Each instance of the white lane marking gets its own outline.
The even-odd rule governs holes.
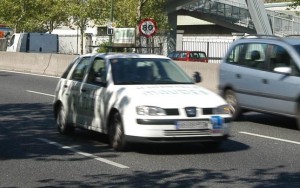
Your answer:
[[[29,90],[25,90],[28,92],[42,95],[54,97],[56,96],[50,94],[38,92]]]
[[[37,74],[33,73],[20,72],[16,71],[4,70],[0,69],[1,72],[9,72],[13,73],[22,74],[36,76],[44,77],[53,78],[60,78],[60,77],[48,75]]]
[[[92,158],[98,161],[111,165],[116,167],[126,169],[124,168],[128,168],[130,167],[111,161],[104,158],[99,157],[89,153],[83,152],[80,151],[69,146],[65,146],[60,144],[56,142],[51,141],[47,139],[41,138],[36,138],[39,140],[47,143],[53,145],[60,147],[60,148],[68,150],[81,155]]]
[[[264,138],[275,140],[284,142],[296,144],[300,145],[300,142],[293,141],[284,139],[282,139],[274,137],[266,136],[252,133],[246,132],[240,132],[238,133],[254,136]]]

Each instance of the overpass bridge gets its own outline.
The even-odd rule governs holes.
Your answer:
[[[176,47],[177,21],[177,15],[185,15],[210,22],[236,31],[241,33],[256,34],[272,34],[280,36],[291,35],[300,35],[300,17],[290,14],[265,9],[265,6],[261,0],[167,0],[166,10],[168,14],[168,18],[172,28],[171,36],[171,47],[173,42]]]

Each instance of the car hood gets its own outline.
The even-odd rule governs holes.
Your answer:
[[[124,88],[118,88],[124,92],[122,92],[130,101],[135,103],[139,105],[147,105],[165,107],[177,107],[181,106],[186,107],[186,106],[209,107],[214,107],[225,104],[227,103],[220,96],[213,92],[200,86],[194,85],[150,85],[148,86],[131,86]]]

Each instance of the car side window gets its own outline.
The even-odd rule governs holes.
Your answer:
[[[243,49],[245,48],[245,44],[240,44],[236,46],[235,46],[230,53],[226,61],[227,62],[231,64],[240,64],[240,61],[239,60],[242,55]]]
[[[82,82],[86,71],[88,67],[90,61],[90,57],[85,57],[81,59],[80,60],[80,61],[76,66],[72,74],[71,79],[73,80]]]
[[[266,66],[266,55],[265,55],[267,47],[267,44],[255,43],[249,43],[251,44],[247,44],[247,46],[246,50],[244,54],[245,55],[242,59],[243,62],[246,67],[254,68],[255,69],[264,70]]]
[[[269,62],[270,62],[269,66],[269,70],[272,71],[274,71],[275,68],[280,67],[290,67],[291,65],[291,58],[288,52],[283,47],[276,45],[269,45],[270,58]]]
[[[262,70],[264,70],[266,66],[266,52],[267,44],[255,43],[248,43],[246,44],[240,44],[234,47],[232,51],[230,53],[227,59],[227,63],[235,64],[251,68]]]
[[[182,52],[179,54],[179,58],[186,58],[187,57],[187,53],[186,52]]]
[[[206,58],[206,54],[201,52],[197,55],[199,55],[199,58]]]
[[[105,83],[106,79],[106,73],[105,60],[97,57],[98,58],[95,58],[92,64],[92,66],[88,73],[87,80],[86,82],[90,84],[95,84],[97,85]]]

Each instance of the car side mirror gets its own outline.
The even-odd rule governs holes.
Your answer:
[[[193,78],[196,83],[200,83],[202,80],[200,73],[197,71],[195,73],[194,71]]]
[[[274,68],[274,71],[280,73],[287,74],[291,74],[292,71],[290,67],[278,67]]]

